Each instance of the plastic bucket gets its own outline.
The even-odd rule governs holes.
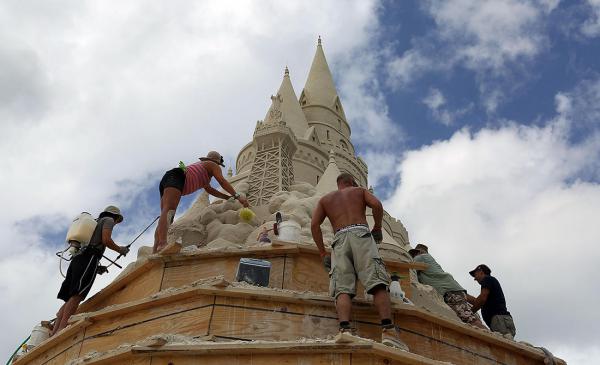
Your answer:
[[[32,331],[31,336],[27,343],[27,348],[30,349],[35,347],[44,341],[49,338],[49,334],[50,330],[47,328],[40,325],[34,327]]]
[[[299,241],[300,234],[301,228],[299,224],[293,221],[286,221],[282,222],[278,225],[279,235],[279,239],[283,241],[288,241],[295,242]]]

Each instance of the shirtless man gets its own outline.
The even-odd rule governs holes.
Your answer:
[[[209,194],[222,199],[227,199],[232,198],[236,199],[245,207],[249,206],[246,198],[237,193],[228,181],[223,177],[221,169],[224,165],[223,157],[217,151],[210,151],[206,157],[201,157],[199,161],[187,166],[182,166],[167,171],[163,177],[159,185],[161,211],[155,234],[155,240],[153,250],[154,254],[166,246],[168,228],[172,221],[181,198],[181,196],[191,194],[196,191],[203,188]],[[214,176],[220,186],[232,196],[227,195],[210,186],[210,180]]]
[[[373,301],[381,319],[382,335],[382,343],[408,351],[408,347],[399,337],[399,329],[394,326],[392,320],[390,299],[387,289],[390,282],[390,277],[380,256],[376,244],[382,241],[382,228],[383,208],[381,202],[367,190],[357,186],[351,174],[343,173],[337,177],[338,190],[330,193],[320,199],[312,215],[311,229],[313,238],[318,248],[325,266],[330,272],[330,295],[334,297],[340,326],[340,332],[351,332],[350,321],[352,299],[356,294],[356,276],[360,280],[368,293],[373,295]],[[325,249],[320,226],[327,216],[336,232],[332,245],[333,261]],[[373,210],[374,228],[370,232],[365,213],[367,205]]]

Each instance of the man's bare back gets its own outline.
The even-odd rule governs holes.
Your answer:
[[[367,190],[359,187],[349,187],[342,190],[338,190],[330,193],[321,198],[319,202],[325,214],[329,219],[335,231],[347,226],[354,224],[367,224],[365,212],[367,205],[367,200],[366,193],[372,196]]]
[[[322,257],[327,254],[324,246],[322,232],[320,226],[327,217],[329,219],[335,231],[353,224],[367,224],[365,211],[367,206],[372,209],[374,222],[373,231],[379,232],[378,236],[381,236],[381,227],[383,215],[383,207],[380,201],[366,189],[357,187],[351,175],[341,174],[337,181],[338,189],[326,195],[320,199],[313,213],[311,224],[311,230],[313,238]]]

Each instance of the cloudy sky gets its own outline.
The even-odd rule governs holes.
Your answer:
[[[0,210],[0,284],[4,331],[0,331],[0,353],[7,357],[40,319],[52,318],[61,303],[55,298],[61,281],[55,253],[62,245],[69,220],[83,209],[96,215],[108,203],[120,205],[127,219],[115,231],[118,243],[127,244],[158,214],[158,181],[163,172],[181,160],[191,162],[210,149],[219,149],[231,166],[240,147],[250,140],[256,120],[263,118],[287,64],[297,95],[301,93],[315,49],[317,35],[322,35],[324,48],[353,131],[353,142],[370,166],[370,182],[388,210],[405,223],[412,243],[427,243],[433,256],[474,295],[480,290],[466,272],[479,263],[487,263],[501,282],[516,324],[518,339],[545,346],[572,364],[595,364],[600,353],[600,315],[595,307],[600,301],[598,260],[600,256],[600,82],[600,1],[520,0],[374,1],[246,1],[231,7],[220,1],[190,2],[142,1],[109,2],[3,0],[0,4],[0,192],[4,209]],[[99,290],[117,274],[115,269],[95,282]],[[149,234],[139,241],[150,244]],[[183,200],[184,208],[193,197]]]

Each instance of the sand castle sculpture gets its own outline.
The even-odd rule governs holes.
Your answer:
[[[400,221],[384,213],[384,239],[379,248],[389,270],[404,275],[401,285],[412,303],[393,303],[394,321],[403,331],[403,339],[412,351],[408,353],[381,345],[379,323],[375,310],[360,287],[355,302],[353,324],[358,330],[358,337],[348,336],[334,340],[338,326],[333,300],[327,295],[328,279],[310,233],[311,211],[320,197],[337,188],[335,180],[341,171],[351,172],[362,186],[367,187],[368,166],[356,153],[350,137],[350,129],[319,39],[315,56],[303,91],[297,99],[287,67],[281,84],[263,121],[257,122],[251,141],[241,149],[236,161],[236,175],[230,167],[227,178],[239,192],[246,193],[257,216],[250,222],[241,221],[238,212],[243,207],[236,201],[209,201],[208,194],[202,193],[189,209],[170,227],[168,239],[171,244],[160,254],[152,255],[150,246],[139,248],[137,261],[131,264],[109,285],[83,303],[67,328],[19,358],[14,364],[171,364],[486,364],[565,364],[562,360],[550,357],[542,350],[462,323],[433,288],[417,283],[415,271],[424,264],[414,263],[407,252],[410,247],[407,231]],[[268,285],[263,287],[235,281],[241,257],[267,260],[271,264]],[[272,244],[259,244],[255,239],[264,226],[273,226],[276,212],[281,212],[285,220],[296,222],[301,228],[294,242],[278,240],[277,236],[271,235]],[[322,226],[326,243],[332,241],[333,232],[327,222]]]

